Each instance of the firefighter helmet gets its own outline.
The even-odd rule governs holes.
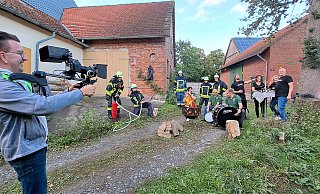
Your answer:
[[[118,78],[122,78],[123,77],[123,73],[121,71],[117,71],[116,75]]]
[[[205,81],[209,81],[209,77],[208,76],[204,76],[206,77],[203,77],[204,82]]]
[[[130,86],[131,89],[136,88],[137,88],[137,85],[135,84],[131,84],[131,88]]]

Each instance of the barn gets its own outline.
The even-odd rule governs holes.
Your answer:
[[[278,75],[278,70],[281,66],[287,69],[287,74],[292,76],[294,81],[294,88],[293,95],[297,92],[299,83],[302,63],[301,59],[303,56],[303,42],[305,37],[307,25],[307,17],[304,17],[294,24],[287,26],[268,38],[255,39],[254,43],[248,46],[244,46],[240,53],[235,48],[235,44],[231,42],[227,51],[224,64],[220,67],[221,73],[221,79],[226,82],[230,86],[233,82],[233,78],[235,74],[239,74],[243,80],[248,80],[258,75],[262,75],[268,84],[274,75]],[[250,94],[251,89],[250,85],[246,85],[245,89],[247,94]]]

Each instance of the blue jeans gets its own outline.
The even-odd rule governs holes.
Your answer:
[[[183,100],[185,96],[185,93],[183,92],[176,92],[177,103],[178,107],[180,105],[184,105],[185,104]]]
[[[205,106],[204,109],[204,115],[203,115],[204,117],[207,113],[207,107],[209,106]],[[213,106],[210,105],[209,110],[213,110]]]
[[[285,110],[287,102],[287,97],[278,97],[278,111],[280,115],[282,121],[285,122],[286,120],[286,110]]]
[[[44,148],[40,150],[23,157],[9,162],[10,166],[14,168],[18,176],[18,179],[20,183],[22,188],[23,194],[46,194],[47,192],[47,188],[46,165],[46,156],[47,148]]]
[[[274,114],[275,116],[279,116],[279,113],[275,106],[276,106],[278,102],[277,103],[277,98],[275,97],[274,96],[271,100],[270,104],[270,108]]]

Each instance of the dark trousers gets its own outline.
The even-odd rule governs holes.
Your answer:
[[[209,105],[208,104],[209,98],[204,98],[200,97],[199,105],[200,107],[201,108],[204,102],[205,106]]]
[[[112,103],[113,101],[117,102],[121,105],[122,104],[120,98],[118,97],[112,96],[108,96],[107,94],[106,99],[108,103],[108,106],[107,111],[108,109],[108,114],[109,118],[111,118],[112,112]],[[120,108],[118,105],[117,112],[117,117],[120,117]]]
[[[255,109],[255,110],[257,118],[259,118],[259,114],[260,110],[259,112],[259,106],[261,109],[262,117],[265,117],[265,106],[266,100],[264,99],[260,104],[254,97]]]
[[[18,176],[18,179],[22,188],[22,190],[23,194],[46,194],[47,192],[47,187],[46,164],[46,154],[47,150],[48,149],[44,148],[43,149],[18,159],[9,162],[10,166],[13,167],[16,172]]]
[[[270,104],[270,108],[274,114],[275,116],[279,116],[279,112],[276,108],[276,106],[278,102],[277,103],[277,98],[273,97],[271,100]]]
[[[151,103],[149,102],[146,102],[142,103],[142,108],[147,108],[148,110],[148,116],[153,116],[153,107]],[[132,112],[136,115],[139,115],[140,111],[140,107],[141,109],[140,105],[139,107],[134,107],[134,111]]]
[[[242,128],[243,127],[243,123],[245,119],[246,112],[245,111],[247,110],[243,109],[242,109],[240,114],[239,117],[239,127]]]

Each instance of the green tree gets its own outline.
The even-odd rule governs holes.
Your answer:
[[[222,65],[224,58],[224,52],[220,49],[211,52],[206,56],[203,49],[193,46],[189,40],[187,41],[180,40],[180,41],[176,43],[176,63],[177,65],[175,73],[181,69],[188,80],[188,81],[193,82],[200,82],[203,76],[210,76],[213,80],[213,75],[218,72],[219,66]]]
[[[182,70],[188,81],[193,82],[200,81],[206,71],[205,70],[205,61],[206,55],[204,54],[204,50],[193,46],[192,45],[190,41],[186,41],[180,40],[180,41],[176,43],[176,65],[177,63],[176,72]]]
[[[204,68],[208,71],[205,73],[210,75],[210,80],[213,80],[213,76],[216,74],[219,74],[219,68],[222,64],[223,65],[225,55],[221,49],[216,49],[218,50],[211,51],[206,57],[205,64],[206,62],[206,68]]]

